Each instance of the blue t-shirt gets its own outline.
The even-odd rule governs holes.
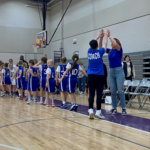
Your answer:
[[[105,52],[105,49],[103,48],[96,50],[92,50],[92,48],[89,48],[87,55],[89,56],[87,56],[88,58],[88,63],[87,74],[90,75],[88,74],[100,75],[104,75],[103,64],[102,58]]]
[[[116,49],[114,49],[111,51],[112,50],[107,48],[108,57],[109,61],[109,67],[111,68],[122,67],[121,59],[122,59],[123,52],[122,47],[120,47],[120,51],[119,51]]]

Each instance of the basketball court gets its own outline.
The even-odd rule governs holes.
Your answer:
[[[109,105],[103,105],[103,113],[106,118],[105,120],[93,119],[95,120],[90,120],[87,113],[88,107],[88,96],[84,95],[85,96],[77,96],[77,100],[79,107],[77,112],[71,112],[67,110],[62,110],[57,107],[53,108],[51,107],[49,108],[39,104],[35,104],[27,105],[25,101],[20,101],[16,98],[0,98],[0,107],[1,105],[0,114],[0,135],[1,133],[0,142],[0,149],[5,150],[9,149],[24,150],[37,150],[60,149],[64,149],[62,150],[70,149],[74,150],[79,149],[90,149],[90,150],[94,149],[99,150],[99,149],[106,150],[125,149],[123,150],[132,149],[143,150],[150,149],[150,133],[149,135],[150,129],[149,125],[150,123],[150,114],[145,110],[141,111],[135,110],[134,106],[128,109],[128,116],[122,117],[120,107],[118,110],[120,113],[114,116],[107,115],[108,110],[112,107]],[[55,96],[55,106],[61,106],[60,96]],[[68,102],[68,109],[70,105]]]

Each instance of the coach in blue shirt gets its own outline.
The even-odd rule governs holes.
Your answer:
[[[122,115],[126,115],[125,102],[124,85],[125,76],[124,73],[122,66],[122,62],[121,62],[123,54],[123,50],[121,44],[119,40],[110,36],[110,31],[108,35],[111,42],[112,49],[108,49],[107,47],[107,52],[105,53],[108,53],[109,65],[110,69],[109,74],[109,83],[111,92],[112,102],[112,107],[114,107],[110,110],[109,114],[116,114],[117,112],[117,103],[116,94],[118,90],[118,92],[122,108]]]
[[[87,71],[88,77],[89,95],[89,111],[88,109],[90,119],[93,119],[94,117],[93,106],[95,94],[95,90],[97,94],[97,100],[96,105],[97,103],[97,108],[96,112],[95,117],[102,119],[106,118],[102,115],[101,110],[101,101],[104,84],[104,80],[105,80],[104,76],[103,63],[102,58],[107,49],[107,45],[108,39],[109,31],[108,29],[106,33],[105,34],[103,30],[101,30],[96,39],[89,42],[90,47],[87,53],[88,59],[88,66]],[[104,35],[105,37],[105,41],[103,47],[102,46],[102,42]],[[97,41],[97,40],[99,39],[99,45]]]

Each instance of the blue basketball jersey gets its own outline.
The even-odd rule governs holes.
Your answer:
[[[73,70],[69,71],[69,78],[77,78],[78,77],[79,69],[79,64],[76,64],[76,65]],[[68,63],[71,64],[72,67],[72,63]]]
[[[8,68],[7,67],[8,71],[7,73],[6,68],[4,68],[5,72],[3,75],[6,76],[10,76],[10,69]]]
[[[51,69],[50,79],[54,79],[55,77],[55,71],[53,67],[49,67],[49,69]]]
[[[59,76],[59,78],[61,78],[66,70],[66,66],[68,65],[59,65],[60,69]],[[68,74],[66,74],[65,78],[69,77],[68,76]]]
[[[17,74],[17,78],[20,74],[20,70],[22,73],[20,78],[24,77],[23,76],[23,67],[22,66],[18,66]]]
[[[42,66],[42,70],[40,70],[40,76],[42,77],[46,77],[47,64],[46,66],[46,64],[42,64],[44,65],[40,65]]]
[[[30,67],[30,68],[35,76],[36,74],[37,76],[37,69],[36,69],[32,67]],[[32,78],[30,77],[32,76],[30,72],[29,71],[28,78]]]

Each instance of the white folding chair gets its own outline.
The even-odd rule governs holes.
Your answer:
[[[150,90],[150,81],[146,81],[144,80],[143,82],[141,82],[140,86],[143,88],[140,90],[140,95],[143,96],[143,97],[139,105],[138,109],[140,109],[141,108],[142,109],[145,104],[149,96],[150,96],[149,90]],[[144,90],[144,92],[142,90]],[[146,98],[146,99],[145,99]],[[144,101],[145,100],[145,101]]]
[[[129,95],[132,95],[126,107],[128,108],[131,104],[133,99],[134,99],[135,95],[136,96],[138,97],[138,102],[140,99],[139,100],[139,96],[140,94],[138,93],[140,82],[140,80],[134,80],[130,83],[129,87],[133,87],[131,88],[135,87],[135,91],[133,92],[128,92]]]

